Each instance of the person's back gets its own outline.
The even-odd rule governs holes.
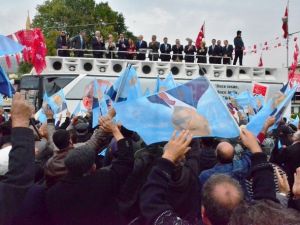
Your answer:
[[[110,167],[105,168],[95,171],[96,167],[95,162],[95,151],[91,150],[87,145],[76,148],[69,153],[65,160],[65,164],[69,172],[68,175],[48,190],[46,197],[46,204],[50,215],[55,224],[64,225],[82,225],[119,224],[117,212],[117,208],[115,199],[119,191],[121,185],[125,181],[133,166],[133,156],[131,140],[123,137],[119,130],[118,136],[114,135],[117,140],[118,151],[114,152],[115,158]]]

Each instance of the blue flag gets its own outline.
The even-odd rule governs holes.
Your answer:
[[[99,87],[97,80],[95,78],[93,86],[94,89],[93,92],[93,102],[92,109],[93,117],[92,126],[93,128],[97,126],[99,117],[102,116],[106,115],[108,113],[108,109],[106,101],[107,100],[104,93],[102,91]]]
[[[35,119],[41,122],[42,123],[43,123],[47,122],[47,118],[45,112],[48,108],[49,107],[48,105],[49,99],[47,93],[45,92],[43,96],[43,102],[42,106],[35,115]]]
[[[275,124],[269,129],[273,129],[277,127],[280,120],[280,119],[285,111],[295,93],[297,89],[297,86],[296,86],[290,90],[288,90],[285,94],[280,92],[278,93],[271,99],[266,103],[265,103],[263,108],[255,115],[253,117],[249,123],[247,125],[247,129],[257,136],[260,132],[262,129],[265,122],[269,116],[275,116],[276,120]]]
[[[0,57],[2,56],[9,55],[13,55],[22,51],[24,47],[18,43],[7,37],[2,35],[0,35]]]
[[[250,107],[253,109],[257,109],[257,105],[256,100],[252,94],[248,91],[244,91],[234,98],[236,100],[238,107],[242,109],[246,109]]]
[[[78,114],[87,112],[87,111],[82,102],[82,100],[80,100],[77,105],[72,114],[73,116],[77,116]]]
[[[176,87],[176,84],[173,76],[171,72],[170,72],[164,80],[160,80],[159,76],[157,76],[156,91],[155,89],[156,93],[167,90],[171,89]]]
[[[137,74],[135,69],[130,65],[129,65],[125,70],[119,77],[112,86],[107,93],[107,94],[113,101],[117,102],[126,101],[129,95],[130,100],[132,100],[138,98],[142,96],[142,92],[140,82]]]
[[[129,102],[121,102],[114,105],[117,115],[123,126],[130,130],[137,131],[147,145],[148,144],[169,140],[174,130],[178,130],[189,129],[194,136],[203,137],[216,137],[231,138],[239,136],[239,128],[222,100],[210,83],[205,77],[200,77],[177,87],[149,96],[145,96]]]
[[[147,88],[144,93],[144,96],[147,96],[151,94],[150,90],[151,89]]]
[[[11,98],[15,92],[15,91],[9,80],[7,75],[2,67],[0,65],[0,93],[7,97]]]
[[[57,114],[67,109],[67,105],[65,96],[63,91],[62,89],[55,94],[50,97],[48,97],[48,104],[49,106],[52,110],[54,114]]]
[[[296,126],[297,127],[298,127],[299,121],[299,116],[297,115],[295,119],[290,122],[292,124]]]

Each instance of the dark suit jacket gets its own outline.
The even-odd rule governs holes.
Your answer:
[[[209,55],[214,56],[222,56],[222,48],[221,48],[216,45],[215,46],[213,50],[212,46],[213,45],[209,46],[208,55],[211,56]]]
[[[76,49],[85,49],[86,47],[86,43],[84,37],[82,40],[83,43],[82,44],[81,42],[80,35],[76,35],[78,36],[73,37],[71,43],[72,47]],[[81,43],[82,45],[82,46],[81,48]]]
[[[92,42],[92,49],[95,50],[105,50],[105,42],[103,41],[98,40],[100,41],[98,41],[96,37],[93,37]],[[94,57],[102,57],[104,53],[105,52],[93,52]]]
[[[139,49],[147,49],[147,42],[143,40],[142,42],[138,41],[136,43],[136,50],[139,51],[141,50]],[[145,53],[138,53],[137,56],[137,60],[145,60]]]
[[[232,45],[228,45],[227,47],[224,46],[222,50],[222,52],[223,56],[226,55],[232,59],[233,47]]]
[[[177,57],[179,61],[182,61],[183,59],[182,52],[183,54],[183,45],[180,45],[178,49],[176,45],[173,45],[172,48],[173,53],[172,60],[175,61],[177,60]],[[175,54],[180,54],[178,55]]]
[[[164,43],[163,42],[160,46],[160,52],[163,53],[168,54],[170,55],[165,55],[161,54],[160,57],[162,61],[170,61],[171,57],[170,52],[172,51],[171,46],[170,44],[167,44],[167,49]]]
[[[61,49],[63,45],[64,46],[69,46],[69,42],[67,38],[68,37],[65,37],[66,41],[65,39],[65,44],[62,37],[60,36],[58,36],[56,40],[56,47],[57,49]]]
[[[193,47],[189,49],[189,47],[190,46],[186,45],[184,51],[186,55],[185,56],[185,61],[188,62],[194,62],[194,54],[196,51],[196,49],[194,45],[191,46]]]
[[[129,45],[128,40],[126,39],[124,39],[124,41],[119,40],[117,43],[116,47],[118,47],[118,51],[128,51]],[[125,46],[123,46],[124,43]]]

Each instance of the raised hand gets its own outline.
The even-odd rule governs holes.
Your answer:
[[[257,139],[251,132],[244,128],[241,128],[240,137],[244,146],[248,148],[252,153],[262,152],[262,151],[257,141]]]
[[[29,127],[29,121],[32,115],[32,107],[25,101],[24,96],[22,96],[18,91],[14,96],[12,100],[11,115],[12,123],[12,127]]]
[[[290,191],[290,187],[288,182],[286,174],[281,175],[279,172],[277,167],[275,167],[275,170],[278,182],[279,189],[280,193],[285,193],[283,194],[288,195]]]
[[[176,164],[179,160],[183,158],[186,153],[191,149],[188,147],[191,142],[192,138],[192,136],[188,130],[182,130],[176,138],[176,135],[177,131],[174,131],[172,136],[168,143],[165,145],[164,149],[164,153],[162,157],[163,158],[167,159]]]

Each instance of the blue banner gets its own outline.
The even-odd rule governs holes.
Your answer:
[[[118,118],[126,128],[137,132],[144,140],[148,144],[169,140],[174,130],[179,130],[188,129],[196,137],[214,137],[233,138],[239,136],[239,129],[235,121],[228,110],[225,104],[210,83],[205,77],[201,77],[178,86],[172,89],[149,96],[142,97],[130,102],[122,102],[114,105]]]

